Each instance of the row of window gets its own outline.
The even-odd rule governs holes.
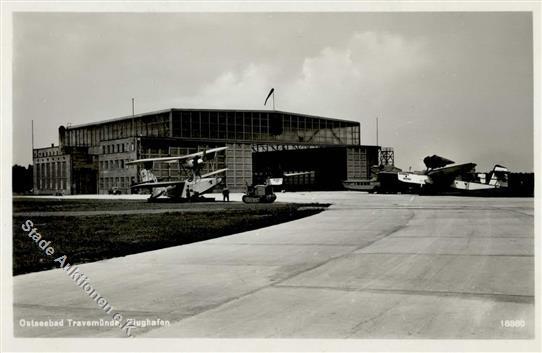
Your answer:
[[[66,130],[65,141],[66,145],[73,146],[95,146],[99,145],[101,141],[118,139],[135,136],[168,136],[169,124],[169,113],[153,115],[132,119],[127,119],[119,121],[78,128],[69,128]]]
[[[174,112],[172,123],[173,137],[243,140],[253,140],[324,143],[331,144],[359,144],[359,125],[344,121],[332,120],[321,118],[272,113],[250,112],[222,112],[189,111],[185,112]]]
[[[118,159],[116,160],[108,160],[100,161],[100,170],[119,169],[124,169],[126,164],[129,160],[127,159]]]
[[[40,163],[52,161],[62,161],[66,160],[66,157],[64,156],[60,157],[44,158],[39,158],[35,160],[36,163]]]
[[[38,189],[43,190],[66,190],[67,188],[67,178],[59,178],[51,179],[53,178],[49,178],[47,179],[39,179],[38,182]]]
[[[102,190],[108,190],[114,187],[121,188],[126,188],[130,187],[134,182],[135,184],[135,178],[131,177],[102,177],[100,178],[99,179],[99,188]]]
[[[102,147],[102,153],[105,154],[118,153],[122,153],[128,151],[134,151],[135,149],[134,143],[120,143],[116,144],[112,144],[104,145]]]
[[[36,173],[37,189],[50,189],[55,190],[62,189],[66,189],[66,183],[68,171],[67,170],[67,163],[64,161],[60,162],[40,163],[36,165]]]
[[[34,153],[34,157],[45,157],[56,156],[61,155],[61,151],[57,149],[55,150],[35,150]]]
[[[171,133],[173,137],[242,140],[272,140],[288,142],[307,142],[337,144],[359,144],[360,127],[357,123],[315,117],[301,116],[279,113],[219,111],[173,111],[171,121],[172,129]],[[65,141],[66,145],[85,146],[98,146],[101,141],[118,139],[135,136],[170,136],[170,120],[169,113],[164,113],[119,121],[67,130]]]

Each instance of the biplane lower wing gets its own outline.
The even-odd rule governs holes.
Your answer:
[[[216,174],[222,173],[228,170],[228,168],[222,168],[224,169],[220,169],[206,174],[201,175],[201,178],[205,178]]]
[[[175,186],[179,186],[185,183],[185,181],[163,181],[161,182],[152,182],[136,184],[131,186],[131,189],[149,189],[161,187]]]

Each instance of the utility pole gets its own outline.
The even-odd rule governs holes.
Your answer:
[[[31,120],[31,135],[32,147],[32,151],[34,148],[34,137],[33,120]]]
[[[31,138],[32,152],[31,150],[32,156],[32,161],[33,163],[33,159],[34,155],[33,157],[34,143],[34,137],[33,120],[31,120]]]
[[[378,117],[376,117],[376,143],[377,147],[379,145],[378,142],[379,144],[378,137],[379,137],[378,134]]]
[[[134,110],[135,101],[134,103],[135,99],[133,97],[132,100],[132,114],[131,125],[131,129],[133,133],[133,136],[135,136],[137,135],[136,131],[135,118],[135,108]]]

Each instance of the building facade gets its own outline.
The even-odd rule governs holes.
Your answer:
[[[295,189],[338,189],[341,179],[368,178],[370,166],[378,163],[378,146],[360,146],[360,122],[278,111],[255,110],[169,109],[160,111],[113,119],[95,123],[59,128],[59,145],[34,150],[34,163],[37,171],[34,175],[34,190],[36,194],[54,194],[107,193],[114,189],[124,193],[130,193],[130,185],[138,181],[138,165],[125,165],[128,161],[143,158],[178,156],[214,147],[227,146],[227,150],[205,167],[209,170],[228,167],[224,181],[232,191],[243,191],[247,183],[260,182],[270,176],[279,176],[283,173],[300,172],[305,174],[285,179],[285,186]],[[153,171],[160,180],[177,180],[184,177],[186,172],[176,164],[155,162]]]

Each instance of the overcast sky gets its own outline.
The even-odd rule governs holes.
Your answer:
[[[379,143],[395,149],[396,165],[404,169],[422,169],[424,156],[437,154],[459,162],[475,162],[483,172],[498,163],[517,171],[533,171],[533,112],[532,21],[530,13],[288,13],[230,14],[220,13],[135,14],[19,13],[14,16],[14,69],[13,73],[14,163],[27,164],[31,163],[30,122],[34,119],[35,147],[44,147],[58,142],[58,125],[94,122],[131,114],[131,97],[136,98],[136,113],[171,108],[219,108],[264,109],[263,102],[270,88],[276,88],[276,108],[280,110],[361,121],[363,144],[376,144],[375,117],[379,116]]]

